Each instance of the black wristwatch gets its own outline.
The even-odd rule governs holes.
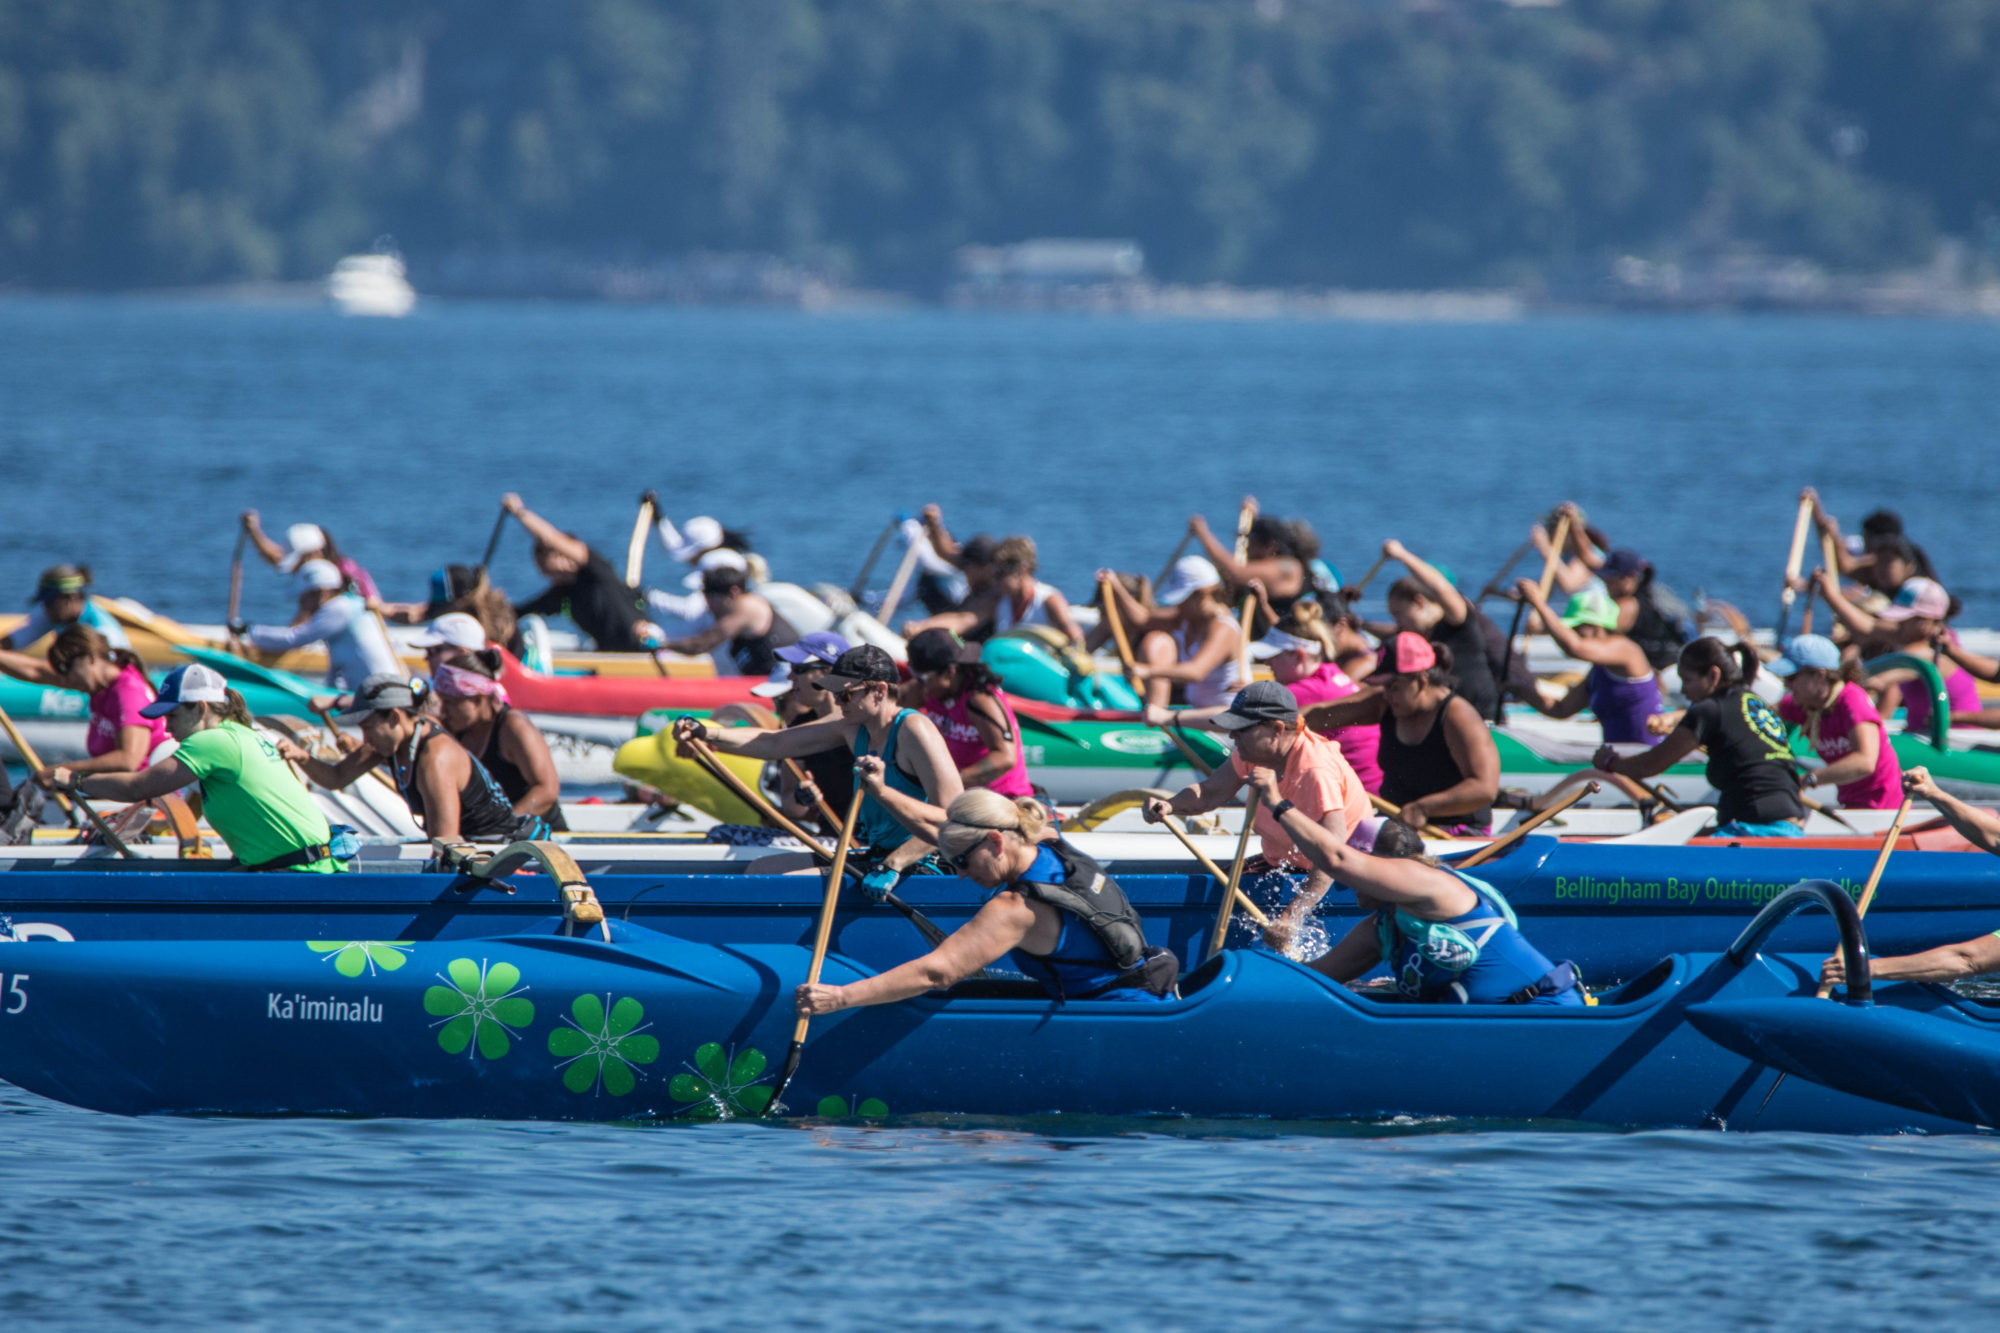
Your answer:
[[[1274,820],[1280,820],[1285,813],[1295,809],[1295,803],[1288,799],[1282,799],[1270,808],[1270,814]]]

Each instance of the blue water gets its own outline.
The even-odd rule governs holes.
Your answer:
[[[2000,322],[1594,317],[1489,325],[1190,323],[917,313],[862,317],[550,305],[429,307],[408,321],[341,321],[321,311],[169,302],[31,299],[0,302],[0,597],[58,558],[89,561],[102,586],[190,620],[222,617],[235,512],[253,505],[274,532],[303,518],[323,523],[397,597],[419,598],[431,568],[477,558],[507,489],[621,560],[639,492],[657,486],[672,516],[709,513],[751,529],[783,577],[848,582],[886,520],[935,499],[957,530],[1026,531],[1040,542],[1046,578],[1084,595],[1099,565],[1157,571],[1195,510],[1226,532],[1243,493],[1315,523],[1335,564],[1357,574],[1391,535],[1480,585],[1553,502],[1574,497],[1617,542],[1638,546],[1682,592],[1699,587],[1771,619],[1799,485],[1815,483],[1851,528],[1875,504],[1898,508],[1976,624],[2000,623],[2000,580],[1990,560],[1990,502],[2000,485]],[[498,581],[523,597],[539,585],[517,529],[495,562]],[[278,616],[290,603],[283,580],[258,570],[246,589],[253,616]]]
[[[2000,406],[2000,325],[1942,322],[1577,318],[1494,326],[1211,324],[909,314],[860,318],[547,306],[430,307],[404,323],[341,322],[320,312],[157,301],[0,301],[0,603],[25,593],[43,564],[87,560],[102,586],[188,619],[220,618],[236,510],[324,523],[396,595],[416,597],[436,564],[476,559],[504,489],[621,556],[638,492],[658,486],[677,518],[704,511],[749,527],[785,577],[845,581],[894,511],[937,499],[957,529],[1032,532],[1052,580],[1081,591],[1098,564],[1154,570],[1196,509],[1224,529],[1245,491],[1318,525],[1334,561],[1354,573],[1391,534],[1479,583],[1550,503],[1572,497],[1679,586],[1739,600],[1768,619],[1798,485],[1813,481],[1849,522],[1877,503],[1899,507],[1977,623],[2000,623],[2000,585],[1988,558]],[[1029,1124],[646,1128],[320,1122],[134,1121],[86,1114],[0,1087],[0,1327],[334,1328],[895,1327],[1119,1329],[1279,1325],[1486,1328],[1971,1326],[1999,1295],[1995,1140],[1850,1140],[1698,1133],[1621,1135],[1488,1126]],[[246,609],[282,616],[284,582],[253,568]],[[536,585],[517,531],[495,566],[523,594]]]

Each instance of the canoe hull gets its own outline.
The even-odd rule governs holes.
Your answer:
[[[1824,1086],[1971,1125],[2000,1126],[2000,1017],[1938,987],[1899,985],[1878,992],[1878,1003],[1869,1007],[1805,1000],[1734,1000],[1694,1006],[1689,1015],[1695,1026],[1712,1040],[1733,1051]]]
[[[790,992],[807,970],[803,946],[709,946],[624,927],[615,942],[553,935],[547,925],[534,934],[443,943],[368,941],[89,944],[41,951],[0,1020],[0,1078],[73,1105],[126,1114],[338,1115],[455,1118],[622,1120],[752,1115],[762,1110],[791,1030]],[[1681,1019],[1685,1005],[1718,993],[1770,1000],[1810,985],[1804,965],[1759,959],[1741,973],[1679,960],[1638,1000],[1592,1008],[1413,1006],[1366,1001],[1304,968],[1264,952],[1228,953],[1186,998],[1161,1005],[1078,1000],[1060,1007],[1022,983],[827,1016],[816,1022],[786,1113],[1174,1116],[1371,1119],[1389,1116],[1544,1119],[1626,1126],[1723,1126],[1767,1090],[1773,1074],[1700,1036]],[[1947,1127],[1941,1122],[1799,1081],[1787,1084],[1759,1122],[1767,1128],[1863,1133]],[[861,969],[836,956],[826,978],[852,980]]]
[[[517,931],[550,909],[554,897],[540,875],[517,875],[513,894],[488,887],[458,892],[451,877],[432,874],[258,875],[218,872],[184,861],[125,869],[11,870],[0,874],[0,941],[23,932],[54,939],[446,939]],[[1858,894],[1874,858],[1864,850],[1785,852],[1740,848],[1638,848],[1562,843],[1535,835],[1477,872],[1506,893],[1529,936],[1550,958],[1574,960],[1597,987],[1638,975],[1665,954],[1722,950],[1771,897],[1801,879],[1823,877]],[[817,877],[603,873],[586,843],[571,843],[571,850],[611,915],[699,941],[795,944],[810,938],[822,891]],[[1875,950],[1900,954],[1979,934],[2000,914],[2000,860],[1934,852],[1891,857],[1868,921]],[[1120,875],[1152,941],[1189,958],[1213,922],[1219,890],[1206,875]],[[898,913],[850,895],[835,918],[835,948],[873,967],[892,965],[922,951],[921,938]],[[920,876],[904,879],[898,894],[949,931],[971,918],[984,898],[980,889],[952,877]],[[1807,913],[1779,926],[1772,949],[1829,952],[1833,935],[1824,919]],[[1362,918],[1351,894],[1338,888],[1324,899],[1318,926],[1335,939]],[[1277,903],[1287,891],[1272,877],[1248,886],[1260,902]],[[1253,934],[1240,918],[1230,938],[1247,943]]]

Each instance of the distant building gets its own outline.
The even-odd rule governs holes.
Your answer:
[[[1136,281],[1144,276],[1144,254],[1138,243],[1133,240],[1046,238],[999,246],[967,245],[956,252],[955,266],[961,280],[974,284],[1048,286]]]

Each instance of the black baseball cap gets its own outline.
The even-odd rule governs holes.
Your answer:
[[[945,628],[932,628],[919,633],[908,641],[907,656],[911,670],[920,674],[941,671],[956,664],[981,660],[981,649],[976,645],[968,645],[954,632]]]
[[[862,684],[877,682],[897,684],[902,678],[895,662],[885,650],[872,644],[865,644],[850,649],[839,656],[819,682],[819,688],[837,694]]]
[[[1272,721],[1290,723],[1300,715],[1297,700],[1290,690],[1274,681],[1257,681],[1238,692],[1227,710],[1213,719],[1213,725],[1221,729],[1233,731]]]

